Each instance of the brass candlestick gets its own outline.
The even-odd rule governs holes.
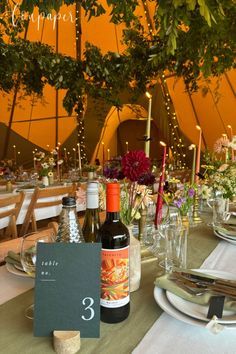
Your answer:
[[[199,215],[199,200],[198,193],[196,192],[194,197],[193,212],[192,220],[193,224],[199,224],[203,222],[203,221]]]

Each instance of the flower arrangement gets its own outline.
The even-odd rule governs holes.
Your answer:
[[[4,176],[6,177],[10,175],[11,175],[11,173],[16,171],[17,167],[14,160],[9,159],[5,159],[0,161],[0,176],[4,177]]]
[[[236,161],[231,160],[227,158],[220,159],[218,154],[227,154],[227,150],[230,146],[234,150],[233,142],[229,142],[229,141],[226,137],[222,137],[215,142],[213,153],[206,152],[204,157],[205,159],[205,164],[200,167],[205,171],[202,174],[202,184],[208,187],[202,188],[205,193],[208,188],[207,192],[209,195],[212,191],[213,193],[220,192],[224,198],[231,198],[236,195]]]
[[[181,215],[187,215],[191,208],[194,202],[195,190],[195,188],[187,183],[179,183],[177,184],[176,185],[176,191],[172,192],[168,191],[167,193],[164,193],[164,195],[169,204],[173,204],[175,206],[179,209]]]
[[[55,150],[54,150],[48,155],[41,151],[35,153],[34,157],[36,161],[40,164],[39,171],[40,176],[45,176],[52,177],[53,175],[53,170],[56,164],[57,158],[56,160],[57,155],[57,151]]]
[[[109,179],[121,180],[121,219],[126,225],[130,225],[134,219],[138,219],[141,217],[140,212],[140,208],[145,208],[150,200],[150,186],[152,186],[155,180],[155,176],[150,172],[150,161],[142,150],[128,151],[123,157],[117,157],[110,160],[104,165],[104,176]]]
[[[215,193],[217,191],[222,193],[223,198],[231,198],[236,195],[236,163],[233,163],[229,164],[224,164],[220,166],[216,172],[210,175],[206,182],[209,184]]]
[[[99,167],[100,166],[88,164],[83,166],[83,171],[86,172],[96,172]]]

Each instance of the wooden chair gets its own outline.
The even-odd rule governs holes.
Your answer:
[[[15,238],[19,237],[18,236],[16,222],[25,197],[25,193],[23,191],[19,193],[11,195],[12,196],[7,196],[4,198],[0,198],[0,219],[9,218],[9,221],[7,226],[4,231],[5,236]]]
[[[75,195],[75,191],[76,185],[69,186],[54,187],[46,188],[42,189],[37,187],[34,192],[25,217],[23,224],[20,231],[20,235],[22,236],[27,233],[31,222],[32,231],[37,231],[37,222],[35,214],[35,210],[38,209],[58,206],[62,204],[62,200],[63,196],[70,195]],[[57,214],[52,216],[58,216],[61,209],[59,207]],[[47,218],[50,218],[50,213],[49,213]]]

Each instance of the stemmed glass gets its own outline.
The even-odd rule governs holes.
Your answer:
[[[45,230],[45,231],[29,233],[23,236],[21,245],[20,258],[23,269],[30,277],[35,278],[36,265],[37,253],[37,246],[38,242],[42,242],[49,243],[55,242],[55,236],[52,230]],[[26,308],[25,312],[25,316],[30,319],[34,319],[34,304],[33,304]]]

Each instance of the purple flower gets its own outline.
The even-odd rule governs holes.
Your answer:
[[[178,198],[178,199],[174,201],[174,206],[175,204],[177,208],[181,208],[183,204],[184,204],[186,200],[183,198]]]
[[[103,173],[106,178],[121,180],[124,179],[124,175],[121,168],[121,157],[116,157],[118,158],[114,158],[108,161],[107,162],[104,167]]]
[[[192,188],[191,187],[188,191],[188,196],[192,198],[195,194],[195,190]]]
[[[150,172],[146,172],[148,173],[142,174],[143,175],[139,176],[138,181],[137,181],[139,185],[144,185],[148,186],[153,185],[155,181],[155,176]]]

